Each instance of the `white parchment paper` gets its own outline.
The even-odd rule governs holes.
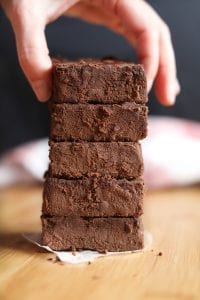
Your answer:
[[[47,246],[43,246],[41,243],[40,234],[23,234],[24,238],[30,242],[52,253],[54,253],[59,260],[64,263],[77,264],[81,263],[92,262],[96,259],[100,257],[104,257],[112,255],[118,255],[130,253],[136,253],[144,251],[150,249],[152,242],[152,235],[148,231],[144,231],[144,248],[140,250],[133,251],[117,252],[108,252],[105,254],[100,253],[96,251],[85,250],[83,251],[77,251],[74,253],[71,251],[55,251],[51,249],[51,248]]]

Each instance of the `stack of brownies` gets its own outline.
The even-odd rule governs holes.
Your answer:
[[[50,142],[50,164],[44,186],[42,216],[42,242],[55,250],[72,250],[89,249],[101,252],[108,251],[121,251],[141,249],[143,245],[143,230],[141,220],[141,216],[143,212],[143,200],[144,186],[142,177],[143,171],[143,163],[141,147],[137,141],[147,136],[147,108],[145,104],[147,100],[145,73],[141,65],[109,59],[101,60],[86,59],[77,61],[55,60],[53,74],[53,97],[50,103],[51,125]]]

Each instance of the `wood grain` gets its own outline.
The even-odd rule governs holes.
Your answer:
[[[1,190],[0,192],[0,300],[25,300],[46,299],[51,300],[70,299],[79,300],[122,299],[128,300],[137,299],[185,299],[200,299],[200,191],[198,187],[147,193],[145,200],[145,214],[144,218],[145,228],[152,233],[153,237],[152,249],[143,253],[116,256],[112,257],[100,258],[90,265],[84,264],[76,266],[72,265],[63,265],[48,259],[53,258],[52,254],[47,253],[25,241],[21,235],[22,232],[36,232],[40,230],[41,186],[20,186]],[[161,252],[161,257],[157,254]]]

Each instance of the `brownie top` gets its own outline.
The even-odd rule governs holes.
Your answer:
[[[64,69],[69,66],[83,67],[84,65],[88,65],[92,67],[102,67],[107,66],[114,67],[112,66],[121,67],[134,67],[141,68],[143,71],[143,66],[140,64],[136,64],[132,62],[123,60],[120,60],[116,58],[104,58],[100,59],[96,58],[82,58],[75,60],[69,60],[65,58],[52,58],[53,62],[54,68],[59,69]]]

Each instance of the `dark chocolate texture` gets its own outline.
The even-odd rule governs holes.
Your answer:
[[[133,179],[141,176],[143,172],[143,162],[140,144],[131,142],[108,142],[84,143],[62,142],[50,142],[50,175],[51,177],[79,178],[93,176],[99,177],[101,176],[108,175],[115,178],[122,178]]]
[[[142,66],[127,62],[115,60],[84,59],[75,61],[71,61],[60,59],[54,60],[53,75],[53,101],[57,103],[69,102],[72,103],[85,103],[89,102],[94,103],[96,102],[101,103],[111,103],[109,104],[125,102],[145,103],[147,100],[146,79],[144,70]]]
[[[125,103],[121,105],[96,105],[90,104],[86,105],[82,104],[56,104],[51,106],[51,138],[57,141],[130,141],[134,142],[146,138],[147,132],[147,107],[144,105],[140,105],[133,103]]]
[[[139,179],[131,181],[124,179],[118,180],[110,178],[85,178],[81,180],[67,180],[47,177],[44,187],[43,198],[43,206],[42,211],[43,215],[60,216],[78,216],[105,217],[116,216],[131,217],[139,217],[143,212],[143,199],[144,187],[143,180]]]
[[[143,231],[140,219],[130,218],[96,218],[66,217],[42,217],[42,244],[48,246],[52,249],[57,250],[80,250],[85,249],[96,250],[100,252],[105,251],[120,251],[137,250],[143,248]]]

